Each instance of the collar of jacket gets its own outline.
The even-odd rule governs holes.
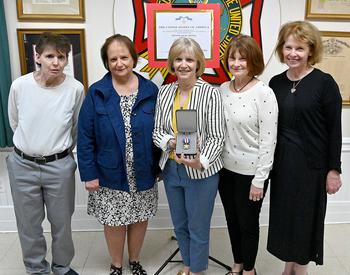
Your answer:
[[[96,93],[98,93],[107,101],[111,97],[114,92],[115,94],[115,90],[112,83],[112,76],[110,72],[107,72],[101,80],[96,83],[95,89]],[[149,87],[154,84],[153,83],[149,81],[148,81],[142,76],[134,71],[133,73],[138,77],[139,84],[138,85],[138,93],[135,105],[140,101],[144,99],[153,95],[154,95],[154,87]],[[120,96],[117,93],[118,97]]]

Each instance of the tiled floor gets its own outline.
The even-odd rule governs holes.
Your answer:
[[[350,224],[343,224],[341,225],[327,225],[325,237],[325,264],[321,266],[310,265],[310,275],[350,275]],[[102,232],[74,232],[73,234],[76,250],[76,255],[71,266],[82,275],[97,275],[108,274],[109,258],[105,241]],[[171,254],[177,247],[176,241],[169,240],[172,234],[172,230],[152,230],[147,233],[142,255],[142,263],[150,275],[155,273],[159,267]],[[0,275],[23,275],[25,274],[22,262],[20,246],[17,234],[13,233],[4,233],[0,235]],[[262,227],[260,247],[256,267],[259,275],[280,275],[284,264],[272,256],[266,251],[266,239],[267,227]],[[231,255],[229,249],[229,243],[226,229],[212,229],[210,255],[229,265],[231,264]],[[222,275],[226,273],[226,270],[212,261],[209,261],[209,268],[206,275]],[[182,265],[175,263],[169,263],[160,275],[175,275]],[[50,262],[50,241],[49,234],[45,234],[48,241],[48,256],[47,258]],[[131,273],[127,268],[123,274],[131,275]]]

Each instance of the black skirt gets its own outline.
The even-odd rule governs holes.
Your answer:
[[[293,136],[293,132],[288,132],[280,138],[276,149],[274,167],[271,173],[270,206],[270,214],[267,249],[269,252],[281,260],[287,262],[295,262],[299,264],[304,265],[312,261],[319,265],[323,264],[324,222],[325,217],[327,200],[326,185],[326,179],[327,171],[308,168],[305,154],[301,147],[297,137]]]

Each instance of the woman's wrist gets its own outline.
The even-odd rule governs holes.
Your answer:
[[[199,169],[202,173],[205,169],[203,165],[200,161],[199,163],[200,167]]]
[[[175,148],[174,144],[175,140],[174,138],[170,138],[167,143],[166,146],[166,151],[169,152],[172,150],[176,149]]]

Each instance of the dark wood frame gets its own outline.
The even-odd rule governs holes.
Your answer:
[[[85,41],[85,33],[84,29],[17,29],[18,44],[20,61],[21,70],[21,74],[23,75],[30,72],[35,70],[35,65],[33,48],[33,44],[35,44],[39,36],[44,32],[49,32],[58,33],[67,36],[71,42],[73,47],[73,52],[69,53],[76,59],[73,65],[75,73],[74,77],[78,80],[84,84],[86,91],[88,87],[87,70],[86,58]]]

